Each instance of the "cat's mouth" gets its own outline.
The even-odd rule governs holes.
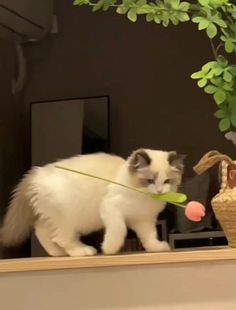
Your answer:
[[[158,188],[153,184],[154,185],[150,185],[146,187],[146,190],[154,194],[165,194],[171,191],[164,188]]]

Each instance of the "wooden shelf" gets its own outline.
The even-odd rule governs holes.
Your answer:
[[[58,258],[54,257],[38,258],[14,259],[0,260],[0,273],[15,272],[37,271],[54,270],[89,268],[125,266],[145,265],[156,264],[184,263],[193,262],[215,261],[236,260],[236,248],[219,248],[219,249],[184,251],[178,251],[158,253],[143,253],[109,256],[79,257],[74,258],[70,257],[62,257]]]

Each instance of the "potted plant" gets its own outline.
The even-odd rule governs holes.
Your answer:
[[[202,66],[201,69],[191,75],[191,78],[197,81],[197,85],[204,90],[206,94],[212,95],[217,108],[214,116],[219,119],[219,130],[226,133],[226,138],[236,141],[236,136],[231,133],[232,128],[236,128],[236,65],[232,63],[229,58],[229,54],[236,53],[236,5],[234,0],[195,0],[193,4],[191,1],[171,0],[123,0],[119,1],[115,0],[101,0],[97,1],[85,0],[75,0],[73,5],[86,5],[91,6],[93,11],[103,10],[105,11],[111,8],[115,8],[117,14],[126,15],[131,22],[136,22],[140,15],[144,15],[147,22],[152,22],[167,27],[171,24],[176,25],[183,22],[192,22],[197,25],[199,31],[204,32],[209,39],[209,45],[212,50],[213,59]]]

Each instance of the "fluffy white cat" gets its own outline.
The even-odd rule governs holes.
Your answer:
[[[157,217],[165,206],[165,202],[157,202],[145,195],[102,181],[56,168],[55,164],[116,181],[129,186],[144,189],[156,193],[163,193],[176,191],[181,181],[183,170],[183,157],[175,152],[168,152],[145,149],[141,149],[132,153],[126,161],[120,157],[110,155],[102,153],[78,156],[47,165],[43,167],[35,167],[24,177],[15,190],[1,229],[1,241],[3,245],[8,246],[17,245],[26,239],[33,229],[39,241],[50,256],[80,256],[93,255],[97,252],[93,247],[83,244],[80,240],[80,236],[105,228],[105,234],[102,249],[105,254],[115,254],[120,250],[124,243],[128,227],[135,231],[146,251],[164,251],[169,250],[169,244],[158,240],[156,226]]]

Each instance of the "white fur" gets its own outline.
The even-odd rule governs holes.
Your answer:
[[[90,233],[105,227],[105,235],[102,249],[105,254],[114,254],[118,252],[124,243],[127,227],[133,229],[140,239],[146,251],[164,251],[169,249],[168,243],[157,240],[156,223],[158,215],[165,207],[165,202],[157,202],[145,195],[102,181],[56,168],[55,163],[33,169],[18,186],[12,201],[2,229],[1,240],[7,244],[16,243],[16,236],[11,238],[13,228],[17,226],[13,213],[17,206],[18,201],[27,201],[35,216],[34,223],[27,223],[34,226],[36,236],[43,247],[52,256],[77,256],[94,255],[97,251],[92,247],[88,246],[79,241],[79,236]],[[57,162],[61,166],[89,173],[135,187],[140,187],[140,180],[153,177],[154,172],[158,172],[158,177],[154,184],[145,187],[153,192],[159,192],[176,191],[179,180],[172,185],[164,184],[165,180],[175,173],[174,168],[169,165],[167,152],[149,150],[145,150],[151,159],[151,165],[139,168],[133,173],[130,169],[130,158],[126,161],[119,157],[101,153],[97,154],[78,156]],[[21,227],[22,234],[27,231],[27,227]]]

